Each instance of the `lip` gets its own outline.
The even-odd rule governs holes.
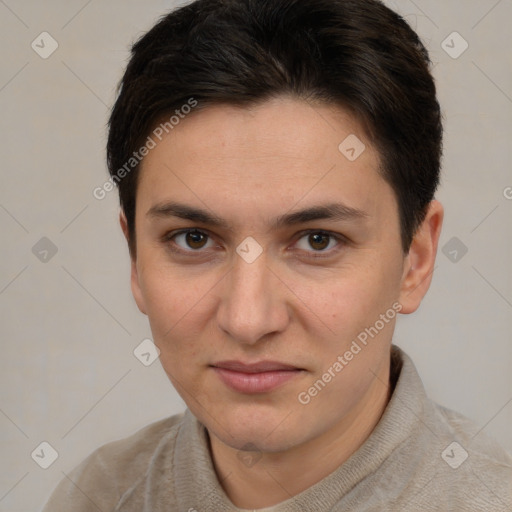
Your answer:
[[[263,361],[252,363],[245,363],[238,361],[222,361],[211,365],[213,369],[225,385],[238,392],[250,394],[269,392],[283,385],[303,372],[303,369],[283,363],[272,361]]]
[[[249,374],[276,371],[285,371],[300,370],[300,368],[276,361],[262,361],[250,363],[246,363],[235,360],[230,360],[226,361],[222,361],[212,364],[213,367]]]

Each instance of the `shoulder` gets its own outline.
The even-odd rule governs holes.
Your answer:
[[[512,460],[511,455],[505,451],[497,442],[486,434],[484,428],[479,426],[473,421],[460,413],[447,408],[438,404],[433,403],[438,417],[443,426],[444,431],[463,442],[471,451],[474,456],[480,457],[491,460],[497,464],[512,465]]]
[[[56,512],[72,510],[76,512],[87,512],[91,510],[114,510],[125,493],[138,484],[140,480],[144,479],[155,453],[159,451],[162,444],[168,447],[173,445],[183,419],[183,413],[155,422],[141,429],[134,434],[126,438],[105,444],[96,450],[71,472],[64,477],[53,493],[42,512]]]
[[[404,502],[403,510],[410,509],[412,502],[417,510],[444,510],[448,511],[469,510],[476,512],[490,511],[512,511],[512,456],[485,432],[485,426],[478,425],[464,415],[440,405],[428,398],[423,384],[411,359],[401,349],[394,349],[400,365],[394,364],[399,369],[396,389],[399,400],[395,400],[394,409],[400,409],[401,418],[414,415],[407,437],[400,445],[392,459],[398,467],[402,467],[402,479],[415,491],[411,494],[399,489],[396,494],[404,493],[402,497],[394,496]]]
[[[476,511],[492,510],[499,511],[512,510],[512,456],[498,443],[484,432],[483,428],[463,415],[431,401],[435,427],[438,463],[435,465],[438,469],[436,480],[445,491],[444,499],[446,503],[453,503],[460,507],[464,506]]]
[[[92,462],[99,467],[103,468],[111,473],[118,471],[127,476],[133,474],[139,475],[141,468],[149,464],[151,457],[161,442],[171,443],[175,437],[183,418],[183,413],[163,419],[146,426],[130,436],[104,445],[99,448],[81,464],[85,466],[90,466]]]

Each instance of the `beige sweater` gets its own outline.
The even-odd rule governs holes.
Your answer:
[[[399,348],[393,347],[393,371],[398,377],[392,397],[380,421],[366,442],[343,464],[331,474],[299,495],[260,512],[326,512],[357,511],[374,512],[469,511],[512,512],[512,459],[496,444],[485,437],[478,427],[460,415],[435,404],[428,399],[413,363]],[[151,424],[130,437],[101,447],[64,478],[42,512],[219,512],[240,510],[232,505],[219,484],[210,457],[205,429],[188,410],[183,414]]]

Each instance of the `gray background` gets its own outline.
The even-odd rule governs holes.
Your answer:
[[[129,289],[129,258],[117,221],[118,209],[116,191],[100,202],[93,197],[92,190],[106,179],[104,151],[108,110],[128,55],[129,43],[149,29],[158,17],[176,4],[170,1],[83,0],[46,2],[0,0],[0,97],[2,142],[0,220],[2,232],[2,265],[0,271],[0,299],[2,336],[0,422],[1,440],[0,511],[37,511],[60,479],[98,445],[128,435],[152,421],[182,410],[185,406],[166,379],[158,361],[146,368],[132,353],[136,346],[151,335],[146,318],[138,312]],[[512,71],[510,63],[512,0],[397,0],[387,2],[415,26],[431,51],[446,127],[443,183],[438,195],[446,209],[445,223],[432,288],[417,314],[400,317],[394,341],[412,355],[429,393],[437,402],[465,413],[512,452],[512,346],[510,334],[512,326],[512,199],[511,155]],[[43,30],[49,32],[60,46],[48,59],[42,59],[30,46]],[[43,440],[50,443],[60,455],[48,469],[42,469],[30,456]],[[469,48],[455,60],[440,45],[455,30],[469,43]],[[33,248],[45,236],[58,248],[55,255],[43,253],[45,241]],[[460,40],[451,38],[452,53],[461,49]]]

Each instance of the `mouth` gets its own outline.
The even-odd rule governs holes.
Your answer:
[[[232,390],[242,393],[251,394],[268,392],[280,387],[303,373],[304,369],[278,362],[272,361],[262,361],[254,363],[245,363],[238,361],[223,361],[210,365],[222,382]]]

